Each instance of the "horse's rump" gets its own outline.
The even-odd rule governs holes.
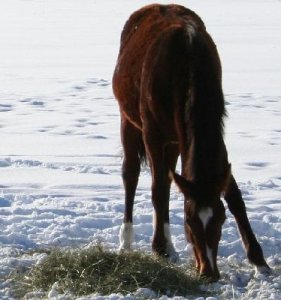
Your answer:
[[[202,21],[195,13],[188,9],[181,6],[167,5],[149,5],[139,10],[132,14],[124,27],[121,37],[121,45],[117,65],[113,79],[113,84],[114,92],[119,101],[122,111],[132,123],[141,129],[140,112],[135,110],[139,108],[139,101],[143,101],[143,85],[149,88],[150,83],[145,79],[144,73],[150,77],[149,81],[152,82],[153,75],[157,81],[159,79],[167,83],[167,79],[177,77],[170,72],[177,72],[183,74],[183,70],[176,70],[179,66],[181,69],[185,67],[183,60],[187,58],[181,50],[182,45],[171,45],[176,40],[181,43],[185,43],[185,35],[195,30],[205,31],[205,27]],[[163,89],[161,94],[167,99],[172,97],[168,97],[170,84],[165,86],[165,92]],[[152,89],[156,89],[156,93],[159,91],[154,83]],[[165,55],[169,57],[168,61],[165,61]],[[114,84],[115,80],[118,80],[118,84]],[[164,69],[170,70],[167,74]],[[150,75],[151,70],[154,74]],[[181,34],[183,39],[179,38]],[[167,104],[166,100],[162,102]],[[154,64],[157,60],[158,64]]]

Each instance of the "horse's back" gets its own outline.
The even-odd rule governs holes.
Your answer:
[[[120,46],[119,59],[124,63],[124,60],[132,62],[137,65],[141,65],[150,46],[153,42],[161,36],[169,27],[174,26],[185,28],[189,26],[196,27],[196,30],[201,31],[205,31],[205,26],[202,20],[192,11],[182,6],[176,5],[165,5],[153,4],[144,7],[132,14],[126,23],[122,32]],[[126,64],[122,64],[124,65],[126,68]]]
[[[131,15],[125,25],[121,35],[121,40],[119,56],[113,79],[113,85],[114,93],[119,103],[122,113],[138,127],[141,127],[141,121],[139,111],[139,105],[141,89],[141,79],[146,58],[155,45],[157,41],[161,41],[171,36],[170,32],[180,30],[185,31],[189,29],[193,31],[195,27],[197,31],[205,32],[205,26],[202,20],[192,11],[182,6],[176,5],[164,5],[152,4],[142,8]]]
[[[144,35],[149,39],[153,39],[158,35],[164,30],[172,24],[178,23],[184,26],[190,23],[196,24],[197,27],[200,27],[205,29],[205,25],[198,15],[197,15],[191,10],[179,5],[167,5],[153,4],[144,7],[138,10],[131,15],[125,25],[121,35],[121,40],[120,55],[124,47],[133,42],[133,38],[137,39]],[[148,45],[150,43],[145,43]]]

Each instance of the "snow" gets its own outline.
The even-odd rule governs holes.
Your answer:
[[[88,246],[100,241],[114,249],[118,249],[118,233],[122,223],[123,193],[120,168],[122,159],[119,132],[119,111],[111,89],[111,78],[118,52],[120,35],[123,26],[130,13],[149,2],[144,0],[129,1],[97,0],[12,0],[0,2],[0,138],[0,299],[12,299],[11,288],[6,276],[15,269],[25,269],[43,260],[42,254],[26,255],[24,251],[54,246]],[[211,1],[192,0],[175,2],[188,6],[201,16],[217,45],[222,60],[224,91],[229,115],[225,122],[226,131],[225,138],[233,171],[241,189],[246,203],[251,224],[263,249],[267,262],[273,269],[273,274],[267,277],[261,274],[255,274],[254,268],[248,264],[233,217],[228,212],[219,249],[218,265],[222,278],[218,283],[202,287],[225,299],[281,299],[281,275],[275,269],[281,265],[281,177],[280,173],[281,133],[281,94],[280,90],[281,68],[281,1],[275,0]],[[152,219],[152,208],[150,198],[150,172],[146,169],[142,172],[136,198],[134,226],[136,238],[135,248],[147,251],[151,251]],[[186,243],[182,223],[183,218],[182,197],[173,185],[171,196],[171,228],[172,240],[182,262],[193,258],[190,245]],[[79,299],[134,299],[145,296],[156,297],[151,290],[141,289],[134,295],[87,296]],[[58,295],[55,285],[48,295],[67,300],[67,295]]]

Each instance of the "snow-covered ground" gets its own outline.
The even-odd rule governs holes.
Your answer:
[[[130,13],[151,1],[111,0],[9,0],[0,2],[0,256],[0,299],[11,299],[11,285],[5,279],[8,274],[17,268],[25,268],[36,263],[40,255],[28,256],[24,254],[26,250],[43,248],[51,246],[84,246],[100,241],[117,250],[119,227],[122,221],[123,201],[123,189],[120,175],[121,157],[119,133],[119,111],[111,89],[111,78],[118,51],[121,30]],[[173,1],[194,9],[204,20],[218,47],[223,67],[224,89],[229,117],[226,121],[226,141],[233,170],[246,202],[251,223],[264,251],[268,263],[273,269],[272,276],[255,275],[253,268],[247,263],[233,217],[229,213],[223,229],[218,262],[222,277],[219,282],[207,287],[216,294],[221,293],[220,299],[281,299],[281,204],[281,88],[281,0],[241,0],[233,1],[217,0],[211,1],[191,0],[187,1]],[[150,198],[150,176],[148,170],[144,170],[141,176],[135,207],[136,248],[150,251],[152,208]],[[171,201],[171,229],[175,246],[183,262],[192,257],[190,246],[186,244],[183,229],[182,198],[173,186]],[[108,297],[92,296],[86,299],[122,299],[122,296],[113,295]]]

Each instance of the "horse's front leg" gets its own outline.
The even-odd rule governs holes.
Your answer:
[[[134,240],[133,225],[133,211],[134,199],[139,177],[140,171],[140,162],[144,146],[143,147],[142,136],[141,131],[133,125],[123,116],[121,118],[121,139],[123,147],[124,153],[123,163],[122,168],[122,176],[125,192],[125,203],[124,216],[123,223],[120,229],[119,240],[120,238],[120,250],[129,250],[132,248],[132,244]]]
[[[238,227],[245,249],[249,261],[255,265],[258,272],[266,274],[270,273],[270,269],[266,262],[264,258],[262,249],[255,236],[253,232],[247,216],[245,204],[242,198],[241,192],[233,176],[231,176],[227,187],[225,193],[225,199],[231,212],[234,216],[237,223]]]
[[[154,165],[152,173],[152,201],[154,209],[153,223],[154,231],[152,244],[152,248],[155,253],[161,256],[168,257],[172,259],[175,254],[174,248],[172,244],[170,231],[169,224],[169,202],[170,184],[166,169],[165,171],[162,167],[155,167]]]
[[[160,141],[159,141],[155,135],[154,138],[150,131],[149,138],[146,139],[146,149],[149,157],[152,174],[152,201],[154,209],[153,223],[154,229],[152,244],[152,248],[153,252],[160,256],[166,257],[171,261],[176,262],[178,259],[178,255],[174,248],[171,238],[169,219],[169,204],[171,181],[168,175],[169,169],[174,170],[176,164],[178,153],[177,145],[166,145]]]

